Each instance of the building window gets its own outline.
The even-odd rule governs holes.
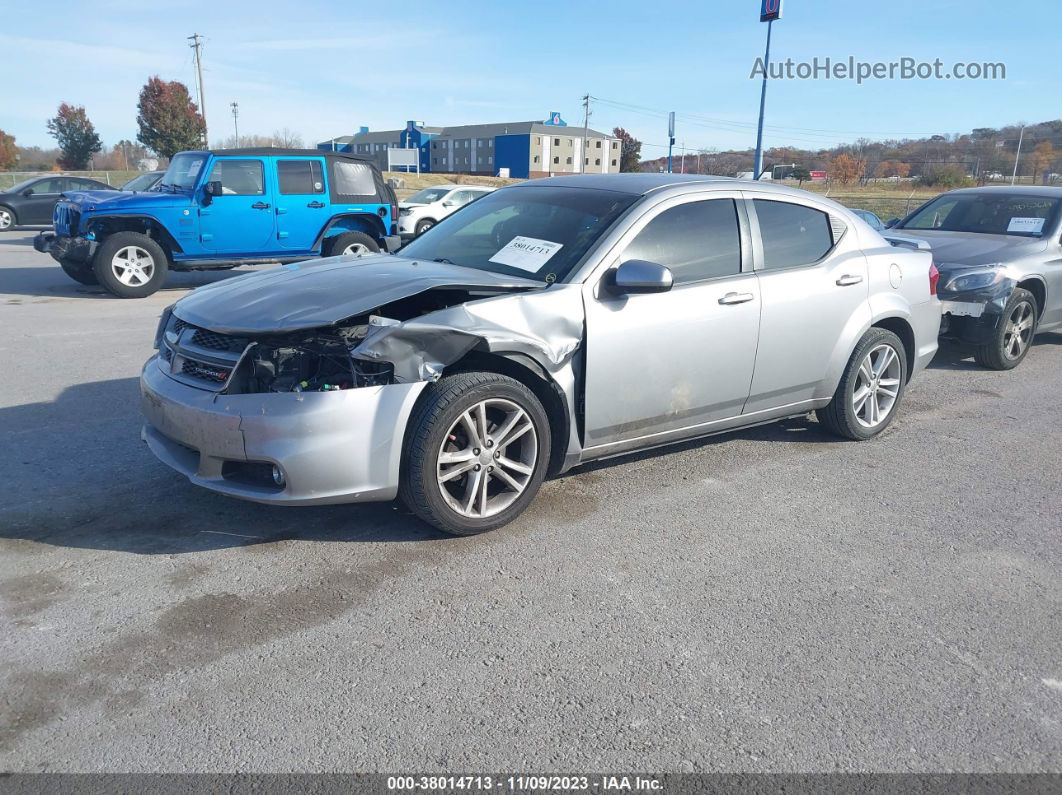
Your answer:
[[[566,164],[571,165],[573,161],[572,160],[572,156],[571,158],[570,156],[566,158]]]
[[[539,161],[539,156],[537,155],[536,154],[533,158],[533,162],[536,163],[540,162]]]
[[[555,145],[553,146],[559,146],[560,144],[560,139],[558,138],[554,138],[553,144]]]
[[[600,158],[596,158],[595,161],[595,165],[596,165],[600,166],[601,162]]]
[[[597,141],[596,142],[596,148],[600,149],[601,147],[601,143],[603,143],[599,140]]]
[[[492,148],[493,146],[493,139],[488,139],[487,144],[488,148]]]
[[[612,159],[611,162],[611,166],[613,166],[613,167],[617,165],[617,163],[616,159]]]
[[[612,147],[610,147],[614,150],[618,148],[618,142],[614,141],[612,143]]]
[[[493,157],[488,155],[487,160],[488,165],[492,165],[493,163]]]
[[[553,163],[555,164],[559,164],[559,157],[555,156],[553,159]]]
[[[573,146],[573,139],[569,138],[568,140],[567,138],[567,145],[569,148]]]
[[[589,158],[584,158],[584,165],[589,165]]]

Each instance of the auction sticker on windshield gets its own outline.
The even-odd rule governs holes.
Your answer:
[[[562,248],[563,244],[549,241],[521,236],[516,236],[509,243],[494,254],[489,260],[490,262],[509,266],[530,272],[536,272],[558,251]]]
[[[1038,234],[1042,232],[1045,220],[1044,218],[1030,217],[1012,217],[1007,228],[1008,233],[1012,232]]]

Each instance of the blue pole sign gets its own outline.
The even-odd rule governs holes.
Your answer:
[[[782,0],[761,0],[760,22],[769,22],[781,18],[782,12]]]

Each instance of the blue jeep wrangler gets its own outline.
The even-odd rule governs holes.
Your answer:
[[[175,155],[157,187],[148,192],[90,191],[66,193],[56,205],[53,216],[54,232],[39,233],[33,242],[36,250],[52,254],[67,275],[83,284],[100,284],[118,297],[137,298],[150,295],[162,286],[169,270],[229,269],[243,264],[297,261],[316,255],[360,254],[398,249],[397,199],[373,163],[353,156],[316,150],[242,149],[183,152]]]

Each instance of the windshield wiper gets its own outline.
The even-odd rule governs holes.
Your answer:
[[[454,264],[451,260],[444,258],[437,258],[433,259],[433,263],[434,262],[453,265]]]

